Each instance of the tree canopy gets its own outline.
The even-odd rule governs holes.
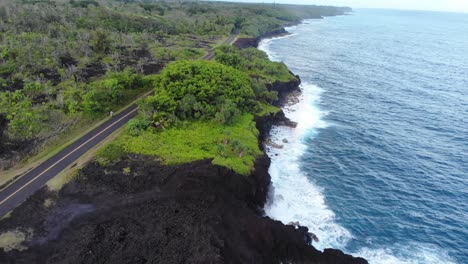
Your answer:
[[[156,79],[154,83],[155,89],[155,95],[146,98],[139,103],[144,116],[151,118],[156,122],[160,122],[163,118],[185,120],[199,119],[206,120],[215,119],[221,123],[227,123],[235,116],[241,112],[249,109],[252,105],[255,96],[251,86],[249,76],[242,72],[231,67],[226,66],[216,62],[200,61],[180,61],[169,64]]]

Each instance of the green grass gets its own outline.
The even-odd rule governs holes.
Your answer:
[[[32,156],[27,157],[11,169],[3,171],[0,170],[0,185],[4,184],[16,176],[21,175],[58,153],[80,138],[82,137],[97,127],[101,125],[110,118],[107,113],[101,115],[100,118],[96,117],[94,119],[89,117],[83,117],[83,113],[80,113],[79,122],[66,130],[66,133],[62,133],[45,145],[40,148],[37,153]],[[129,97],[132,97],[133,101],[129,98],[125,101],[127,104],[122,103],[121,106],[115,107],[114,114],[118,114],[128,108],[140,98],[147,96],[152,90],[144,89],[139,89],[128,92],[131,93],[136,93],[132,95],[128,94]],[[143,77],[150,80],[157,75],[150,75]]]
[[[258,113],[255,114],[258,116],[265,116],[270,114],[274,114],[280,111],[280,108],[277,107],[269,104],[264,103],[260,103],[261,109]]]
[[[165,130],[157,132],[153,131],[145,131],[142,135],[135,137],[126,134],[120,137],[101,152],[100,156],[106,156],[106,152],[115,151],[116,145],[123,149],[126,153],[132,153],[157,156],[161,159],[163,163],[171,165],[187,163],[198,160],[209,159],[213,159],[213,164],[224,166],[231,169],[240,174],[247,175],[252,171],[255,159],[261,152],[259,148],[257,139],[258,131],[255,127],[252,114],[243,114],[235,119],[230,125],[222,125],[212,121],[197,121],[191,122],[179,127],[175,127]]]
[[[264,82],[273,82],[277,81],[282,82],[288,82],[297,78],[290,72],[285,64],[281,62],[273,62],[268,60],[267,58],[263,59],[257,58],[252,62],[250,68],[252,69],[247,72],[251,75],[260,77],[266,81]]]

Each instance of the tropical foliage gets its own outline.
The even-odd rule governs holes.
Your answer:
[[[212,159],[214,164],[225,166],[245,175],[251,172],[255,158],[261,154],[258,144],[257,138],[258,132],[255,127],[255,123],[251,114],[243,114],[238,116],[229,124],[223,125],[215,121],[195,121],[189,122],[163,130],[156,131],[150,130],[140,131],[139,136],[124,135],[106,147],[98,158],[105,161],[112,161],[116,158],[110,153],[121,153],[122,150],[128,153],[132,153],[159,156],[165,164],[178,164],[205,159]]]
[[[297,7],[293,6],[212,2],[138,0],[13,0],[0,2],[0,161],[4,154],[23,148],[13,147],[18,142],[27,140],[32,147],[27,150],[37,150],[48,142],[54,142],[80,128],[93,123],[150,89],[153,77],[145,77],[157,73],[167,64],[173,61],[198,59],[234,31],[239,31],[242,36],[257,37],[266,32],[278,29],[285,23],[297,23],[301,18],[319,17],[323,15],[335,15],[349,10],[329,7]],[[215,115],[219,122],[227,122],[249,106],[248,97],[242,97],[244,101],[236,112],[233,106],[238,104],[230,99],[216,101],[214,107],[223,110],[224,114]],[[215,111],[209,108],[207,102],[213,99],[207,98],[202,110],[188,109],[177,118],[184,119],[195,118],[199,115],[210,119]],[[254,83],[250,85],[258,100],[259,89],[264,91],[262,85]],[[191,102],[193,98],[188,96],[177,101]],[[172,112],[165,109],[165,113],[176,117]],[[133,124],[138,130],[143,126]],[[266,70],[262,78],[269,75]],[[182,110],[178,104],[175,110]]]
[[[165,121],[186,120],[207,120],[216,119],[220,124],[228,123],[241,112],[249,110],[253,103],[254,93],[250,85],[250,79],[246,74],[233,68],[215,62],[203,61],[180,61],[171,64],[166,67],[158,77],[154,83],[155,89],[155,95],[147,97],[140,102],[139,105],[144,117],[163,126]]]
[[[155,94],[140,101],[139,105],[140,117],[132,120],[127,127],[127,133],[106,149],[99,159],[101,162],[108,152],[113,151],[117,148],[125,152],[159,156],[165,163],[176,164],[211,158],[214,164],[225,166],[243,174],[251,172],[255,158],[260,154],[253,114],[261,116],[277,113],[279,109],[268,102],[277,99],[276,92],[269,91],[266,82],[283,82],[294,81],[296,78],[283,63],[271,62],[265,53],[254,49],[239,50],[229,46],[222,46],[216,50],[216,62],[202,61],[181,61],[169,64],[154,80]]]

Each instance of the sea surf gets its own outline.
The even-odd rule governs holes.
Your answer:
[[[302,78],[301,93],[298,103],[285,106],[283,110],[288,118],[298,123],[297,128],[273,127],[270,140],[283,148],[266,147],[272,162],[270,172],[272,183],[270,198],[264,210],[268,216],[286,223],[297,222],[309,228],[320,240],[312,244],[318,249],[337,248],[368,259],[370,263],[463,263],[467,256],[467,220],[466,137],[462,114],[468,112],[468,98],[462,84],[468,82],[462,71],[467,65],[463,59],[468,53],[460,53],[460,58],[454,60],[441,53],[441,45],[460,47],[468,42],[467,38],[455,36],[457,29],[451,29],[454,25],[466,22],[466,17],[460,17],[455,14],[436,14],[428,12],[359,10],[352,15],[321,20],[307,20],[302,24],[287,29],[292,35],[262,41],[259,46],[272,60],[285,62],[290,69]],[[458,106],[461,115],[453,116],[453,109],[436,96],[442,96]],[[418,45],[422,53],[401,54],[409,44]],[[430,36],[434,39],[426,43],[412,38]],[[429,26],[442,18],[446,21],[434,29]],[[434,123],[434,119],[446,116],[446,123]],[[440,71],[437,76],[432,75],[428,68]],[[447,33],[453,38],[452,42],[447,41]],[[435,40],[440,40],[439,46],[433,44]],[[451,84],[451,89],[443,89]]]

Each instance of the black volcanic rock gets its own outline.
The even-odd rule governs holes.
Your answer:
[[[25,251],[12,251],[5,253],[0,248],[0,263],[186,263],[346,263],[353,264],[368,263],[364,260],[347,255],[337,250],[327,250],[320,252],[310,245],[312,238],[307,228],[283,224],[262,215],[262,209],[265,204],[271,180],[268,171],[270,160],[266,154],[257,158],[253,174],[247,176],[239,175],[226,168],[211,164],[210,159],[176,166],[161,165],[155,157],[129,155],[120,162],[105,166],[92,162],[83,169],[78,177],[61,189],[54,207],[46,208],[43,200],[58,195],[43,188],[14,211],[11,216],[0,222],[0,231],[12,230],[19,223],[19,230],[35,229],[35,235]],[[256,118],[261,139],[267,135],[272,125],[288,121],[281,110],[278,113]]]
[[[81,173],[77,180],[70,183],[61,191],[58,204],[93,204],[95,208],[93,212],[82,215],[65,227],[58,238],[41,245],[33,242],[29,249],[22,252],[16,251],[0,254],[1,263],[268,263],[368,263],[361,259],[354,258],[339,251],[327,250],[322,253],[306,243],[308,239],[307,228],[303,227],[286,226],[281,223],[259,215],[259,208],[263,207],[270,180],[268,173],[269,157],[261,156],[256,163],[255,172],[248,176],[239,175],[225,168],[213,165],[207,160],[176,166],[163,166],[152,158],[141,156],[131,156],[112,166],[102,167],[95,163],[89,164]],[[34,217],[35,210],[29,206],[30,217]],[[132,173],[125,173],[123,168],[131,168]]]
[[[288,35],[289,33],[283,27],[276,30],[269,32],[263,34],[258,37],[254,38],[238,38],[232,45],[240,49],[249,48],[254,47],[252,48],[257,48],[261,40],[267,38],[279,37],[280,36]]]
[[[278,101],[272,103],[275,105],[280,107],[286,104],[289,96],[293,95],[294,92],[300,92],[299,84],[300,85],[301,84],[301,80],[299,76],[295,75],[296,79],[290,80],[292,81],[284,82],[276,81],[272,83],[266,84],[267,89],[270,91],[276,91],[278,94]]]

